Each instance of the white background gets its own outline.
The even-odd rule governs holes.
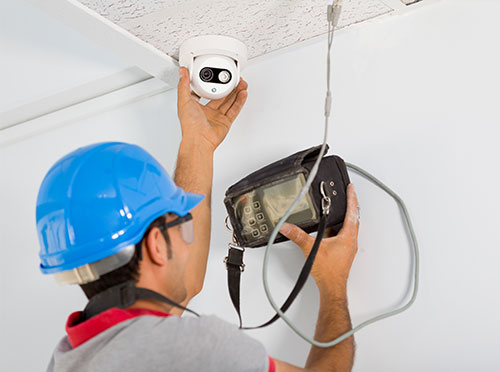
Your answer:
[[[331,151],[375,174],[400,194],[409,206],[421,247],[421,285],[418,300],[408,312],[358,332],[355,371],[499,371],[498,336],[500,331],[499,266],[500,257],[498,175],[499,74],[500,52],[498,47],[500,2],[496,1],[444,1],[400,17],[390,17],[339,33],[334,41],[334,107],[329,139]],[[55,345],[63,335],[66,316],[85,305],[84,295],[77,287],[61,287],[38,271],[38,246],[34,218],[36,194],[44,174],[58,158],[80,146],[100,141],[114,140],[132,142],[147,148],[172,173],[180,137],[174,90],[0,147],[0,290],[0,371],[43,371]],[[222,262],[230,236],[222,224],[226,213],[222,202],[226,188],[253,170],[287,155],[320,143],[322,134],[326,41],[324,37],[315,41],[254,60],[243,73],[250,85],[247,105],[215,157],[212,245],[204,291],[190,304],[193,309],[236,322],[225,284],[226,271]],[[2,11],[0,102],[23,102],[123,69],[128,64],[82,38],[63,25],[22,4],[11,5],[7,17]],[[349,280],[349,297],[353,324],[404,303],[409,294],[411,257],[399,211],[392,200],[367,182],[352,174],[363,210],[359,249]],[[246,325],[256,325],[273,315],[260,283],[263,250],[248,250],[242,286],[242,306]],[[304,364],[309,347],[280,321],[266,330],[248,332],[263,342],[272,356],[300,365]],[[277,245],[271,258],[272,291],[282,300],[292,287],[304,257],[292,243]],[[313,334],[318,304],[317,290],[311,281],[288,313],[305,330]],[[8,20],[14,25],[25,24],[12,33]]]

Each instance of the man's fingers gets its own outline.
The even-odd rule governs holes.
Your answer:
[[[188,69],[182,66],[179,70],[178,94],[178,109],[185,103],[189,101],[191,98],[191,94],[189,74]]]
[[[356,238],[358,233],[359,227],[359,206],[355,190],[353,184],[349,184],[347,188],[347,209],[342,229],[339,233],[339,235],[344,235]]]
[[[243,80],[241,80],[237,87],[227,96],[225,100],[219,108],[219,109],[223,114],[227,114],[227,113],[236,100],[239,93],[240,92],[247,89],[248,88],[248,84]]]
[[[248,85],[242,78],[237,87],[227,96],[216,100],[212,100],[205,105],[215,110],[219,110],[224,114],[226,114],[231,105],[234,101],[239,91],[247,89]],[[230,104],[228,105],[228,101]]]
[[[215,110],[217,110],[224,102],[225,101],[225,97],[222,98],[209,101],[205,106],[209,107]]]
[[[226,117],[231,121],[229,122],[233,123],[243,107],[246,101],[248,94],[246,90],[241,90],[238,94],[236,99],[228,111],[227,110]]]
[[[280,233],[298,245],[302,250],[307,257],[312,248],[314,241],[315,240],[304,231],[300,228],[295,225],[291,224],[285,223],[280,230]]]

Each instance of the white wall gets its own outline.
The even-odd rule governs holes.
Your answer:
[[[123,69],[130,67],[129,63],[121,60],[102,47],[88,40],[73,30],[64,26],[61,22],[50,17],[40,10],[23,1],[9,0],[2,0],[0,4],[0,80],[2,84],[0,106],[0,113],[31,102],[108,76]]]
[[[338,34],[334,49],[334,109],[329,141],[332,151],[370,171],[394,188],[407,201],[421,245],[421,288],[416,304],[409,312],[362,330],[357,336],[356,371],[498,371],[500,364],[497,353],[500,324],[498,291],[500,250],[497,183],[498,137],[498,97],[500,54],[496,45],[500,27],[496,17],[500,9],[500,3],[491,1],[445,1],[404,16],[370,24]],[[52,349],[63,333],[67,314],[84,306],[84,297],[78,288],[61,287],[39,273],[34,213],[37,189],[46,171],[56,159],[77,147],[98,141],[119,140],[140,144],[157,156],[169,171],[173,171],[180,134],[175,109],[175,90],[0,148],[0,230],[2,246],[0,326],[0,370],[44,370]],[[250,85],[247,105],[224,144],[216,151],[213,202],[213,224],[212,247],[204,291],[190,306],[203,313],[212,313],[236,323],[226,288],[223,259],[230,236],[222,225],[225,213],[222,201],[226,188],[250,172],[281,157],[319,143],[322,132],[325,39],[254,61],[244,73]],[[361,245],[350,276],[350,306],[354,324],[403,303],[407,296],[411,258],[398,210],[392,200],[368,183],[353,175],[362,208]],[[262,250],[247,251],[246,258],[247,269],[243,274],[242,303],[245,322],[250,326],[265,320],[272,314],[260,284]],[[309,347],[286,327],[281,321],[267,329],[249,332],[264,343],[272,356],[297,364],[304,363]],[[272,290],[282,300],[292,287],[303,259],[299,250],[290,243],[277,246],[272,257]],[[289,312],[292,318],[312,334],[318,305],[318,295],[311,281]],[[16,90],[16,85],[2,86],[2,97]],[[40,55],[60,52],[52,50],[39,50]],[[33,85],[41,84],[34,76]]]

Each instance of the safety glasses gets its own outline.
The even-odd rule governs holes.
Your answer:
[[[192,244],[194,240],[194,236],[193,219],[192,215],[189,212],[187,215],[178,218],[173,221],[164,224],[157,227],[161,230],[165,230],[172,227],[180,225],[181,235],[184,241],[188,244]]]

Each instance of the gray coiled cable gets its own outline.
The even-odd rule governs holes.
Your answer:
[[[295,200],[273,230],[265,250],[263,265],[262,278],[265,291],[268,301],[276,312],[288,325],[296,334],[312,345],[324,348],[333,346],[339,343],[361,329],[380,320],[396,315],[408,309],[414,302],[418,293],[419,275],[419,253],[418,244],[411,219],[406,206],[403,201],[394,191],[368,172],[353,164],[346,163],[347,167],[360,174],[389,194],[398,204],[402,210],[404,215],[407,227],[409,231],[414,254],[414,283],[412,295],[408,303],[401,307],[392,311],[381,314],[363,322],[349,331],[329,342],[319,342],[305,335],[281,310],[275,301],[271,294],[268,282],[268,264],[270,252],[281,227],[286,221],[296,207],[307,193],[317,173],[320,161],[324,156],[328,134],[328,121],[330,113],[331,103],[330,78],[330,62],[331,48],[333,40],[334,29],[338,21],[341,9],[342,0],[335,0],[332,5],[328,5],[328,43],[327,66],[327,91],[325,103],[325,123],[323,143],[318,157],[304,186]]]

